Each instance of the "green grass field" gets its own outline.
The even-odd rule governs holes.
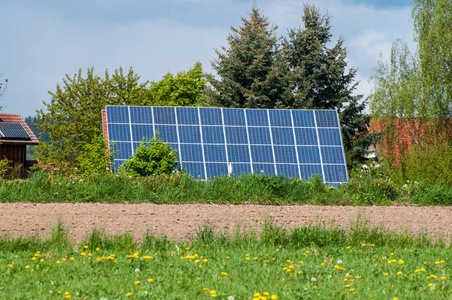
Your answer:
[[[288,230],[266,222],[263,231],[259,234],[237,230],[232,236],[214,232],[213,227],[207,225],[197,231],[197,236],[187,242],[175,242],[148,233],[140,242],[134,241],[130,235],[108,236],[101,231],[96,230],[85,240],[75,245],[69,242],[66,232],[61,224],[53,230],[52,236],[46,239],[0,237],[0,299],[7,299],[189,299],[291,299],[432,299],[451,298],[452,257],[451,248],[440,241],[434,243],[421,236],[413,237],[403,233],[398,234],[364,226],[364,222],[358,220],[350,225],[350,232],[319,225]]]

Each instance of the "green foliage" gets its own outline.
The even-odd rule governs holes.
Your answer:
[[[403,159],[404,168],[395,168],[394,172],[397,177],[402,182],[407,180],[412,181],[424,182],[431,185],[439,185],[445,187],[452,187],[452,146],[448,145],[442,145],[437,143],[427,147],[413,146]]]
[[[175,76],[169,73],[163,77],[163,79],[157,82],[153,82],[150,84],[148,100],[144,101],[142,105],[163,106],[197,106],[204,102],[204,95],[206,88],[206,79],[202,70],[202,65],[198,61],[193,68],[186,72],[180,72]]]
[[[280,38],[276,36],[276,26],[271,26],[267,18],[262,16],[257,8],[253,8],[249,15],[250,19],[241,18],[243,25],[238,28],[231,27],[233,33],[226,38],[229,44],[229,49],[223,47],[222,51],[216,50],[218,57],[211,65],[221,79],[217,80],[212,76],[209,81],[215,91],[209,100],[211,104],[227,107],[242,108],[289,108],[291,105],[289,101],[292,97],[287,76],[288,72],[279,44]]]
[[[4,177],[8,171],[9,170],[11,169],[11,163],[13,162],[5,157],[1,160],[0,161],[0,177]]]
[[[46,110],[38,110],[39,129],[48,134],[50,139],[50,143],[40,143],[35,152],[38,159],[59,168],[60,173],[76,173],[80,166],[81,156],[87,144],[92,144],[94,139],[102,135],[101,111],[108,105],[139,105],[147,94],[146,83],[139,83],[140,77],[135,74],[131,68],[126,75],[122,69],[116,70],[112,76],[106,70],[104,78],[94,75],[94,68],[89,68],[84,78],[81,70],[72,77],[67,74],[62,87],[58,85],[55,93],[51,92],[52,98],[51,103],[44,103]]]
[[[452,53],[451,49],[452,35],[452,2],[449,0],[413,0],[413,7],[412,16],[414,24],[415,36],[418,46],[418,55],[420,63],[419,67],[421,73],[420,80],[422,88],[419,92],[423,95],[422,101],[430,116],[443,120],[452,118]],[[449,130],[447,140],[452,141],[452,132]],[[435,124],[439,127],[443,124]]]
[[[141,144],[130,159],[123,163],[120,172],[123,172],[128,175],[134,177],[141,177],[159,175],[169,175],[179,167],[178,156],[177,151],[171,149],[169,145],[158,139],[158,131],[156,134],[150,141],[143,140]]]
[[[92,175],[109,174],[111,171],[114,157],[114,153],[107,154],[103,134],[93,138],[92,142],[87,142],[83,145],[82,149],[82,153],[77,157],[80,168],[78,173],[83,177],[87,177]]]

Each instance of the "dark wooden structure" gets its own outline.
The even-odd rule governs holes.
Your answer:
[[[27,173],[28,168],[32,165],[26,158],[26,145],[38,145],[39,143],[37,138],[25,122],[20,115],[14,114],[0,114],[0,128],[2,127],[2,123],[17,123],[21,124],[30,137],[30,139],[7,139],[0,136],[0,160],[6,158],[12,161],[12,165],[13,169],[17,169],[18,175],[21,177],[25,177]]]

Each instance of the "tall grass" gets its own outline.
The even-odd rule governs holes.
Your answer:
[[[387,175],[373,174],[358,172],[352,174],[350,181],[337,189],[323,184],[320,177],[314,177],[305,181],[280,176],[274,177],[264,175],[250,174],[237,177],[219,177],[206,181],[197,180],[185,174],[142,178],[137,179],[114,175],[110,176],[102,175],[85,178],[65,177],[38,172],[26,180],[0,180],[0,198],[2,202],[78,202],[131,203],[146,202],[159,204],[168,203],[179,203],[258,204],[273,205],[296,204],[341,205],[390,205],[394,203],[405,203],[427,205],[452,205],[452,188],[413,182],[406,183],[401,186],[395,183]]]

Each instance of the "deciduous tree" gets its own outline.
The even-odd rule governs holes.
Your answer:
[[[85,155],[86,144],[94,142],[102,133],[101,111],[108,105],[139,105],[147,95],[147,82],[139,83],[140,77],[135,74],[131,68],[126,75],[122,69],[117,70],[111,75],[106,70],[104,78],[94,75],[94,68],[89,68],[84,78],[81,70],[73,76],[66,75],[62,86],[58,85],[56,92],[50,92],[52,99],[50,103],[44,103],[46,110],[38,110],[37,114],[40,128],[49,135],[50,142],[40,144],[35,153],[38,159],[46,163],[50,163],[64,172],[77,172],[80,166],[81,156]]]

